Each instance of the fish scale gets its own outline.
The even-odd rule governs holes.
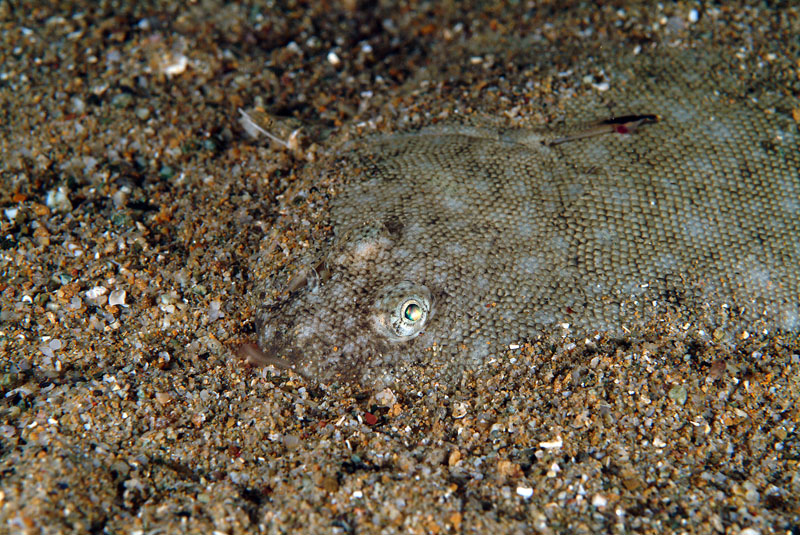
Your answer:
[[[504,351],[512,344],[543,337],[628,336],[650,329],[719,333],[731,345],[747,331],[800,330],[800,156],[797,127],[788,112],[797,101],[778,85],[756,84],[769,108],[760,105],[734,66],[724,69],[690,52],[661,53],[587,62],[585,69],[603,67],[610,80],[608,91],[582,92],[559,102],[570,123],[557,127],[514,127],[474,117],[400,133],[359,139],[334,152],[313,171],[329,175],[335,190],[326,215],[331,234],[305,272],[319,274],[263,303],[259,317],[259,345],[265,361],[278,362],[319,380],[352,379],[387,382],[407,363],[437,367],[446,381]],[[612,118],[631,115],[631,129]],[[277,278],[264,283],[278,289]]]

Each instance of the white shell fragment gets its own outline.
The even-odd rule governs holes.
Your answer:
[[[126,290],[115,290],[110,293],[108,300],[108,304],[112,306],[120,306],[127,307],[126,300]]]
[[[519,486],[516,489],[517,496],[518,495],[522,497],[522,498],[527,499],[531,498],[533,494],[533,489],[529,487],[525,487]]]
[[[189,60],[186,56],[181,54],[182,55],[173,56],[170,62],[165,64],[162,68],[162,73],[170,77],[178,75],[183,73],[187,68],[189,64]]]
[[[563,441],[561,437],[557,436],[554,440],[550,441],[540,442],[539,446],[544,449],[560,449],[563,445]]]
[[[104,305],[107,301],[106,293],[108,293],[108,289],[102,286],[96,286],[85,292],[86,299],[98,305]]]

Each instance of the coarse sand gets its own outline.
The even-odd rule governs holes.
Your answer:
[[[0,4],[0,133],[0,395],[0,533],[360,533],[800,533],[800,412],[800,342],[796,333],[748,333],[735,345],[659,331],[627,339],[594,338],[553,344],[530,339],[447,389],[420,370],[381,392],[354,384],[317,384],[287,372],[249,367],[234,355],[237,345],[255,339],[253,287],[272,268],[254,260],[269,249],[277,270],[313,240],[325,190],[302,172],[339,140],[426,124],[455,113],[478,113],[543,124],[577,84],[603,85],[602,73],[572,72],[571,59],[580,52],[664,46],[714,50],[779,72],[777,93],[800,95],[800,8],[789,2],[768,9],[760,3],[624,2],[598,6],[579,2],[490,2],[468,8],[457,2],[284,2],[279,3],[61,1],[52,5],[16,0]],[[295,151],[249,137],[238,121],[238,108],[255,108],[303,122],[305,139]],[[800,104],[789,110],[800,124]]]

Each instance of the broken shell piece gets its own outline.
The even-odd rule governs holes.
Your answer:
[[[299,156],[302,152],[305,145],[305,136],[302,131],[303,127],[301,122],[292,118],[277,118],[257,109],[246,112],[239,108],[240,117],[239,122],[249,135],[254,138],[264,136]]]
[[[374,399],[376,403],[380,406],[385,407],[393,407],[397,402],[396,396],[394,394],[391,389],[387,388],[375,394]]]
[[[115,290],[110,293],[108,300],[108,304],[112,306],[120,306],[127,307],[126,302],[126,290]]]
[[[468,405],[462,401],[453,403],[451,414],[454,419],[460,419],[465,417],[468,411]]]

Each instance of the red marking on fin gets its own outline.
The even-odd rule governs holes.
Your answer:
[[[631,134],[640,126],[644,124],[657,122],[659,119],[658,115],[648,114],[646,115],[630,115],[607,119],[591,125],[584,130],[547,142],[542,142],[546,145],[553,146],[580,139],[588,138],[610,133],[625,134]]]

